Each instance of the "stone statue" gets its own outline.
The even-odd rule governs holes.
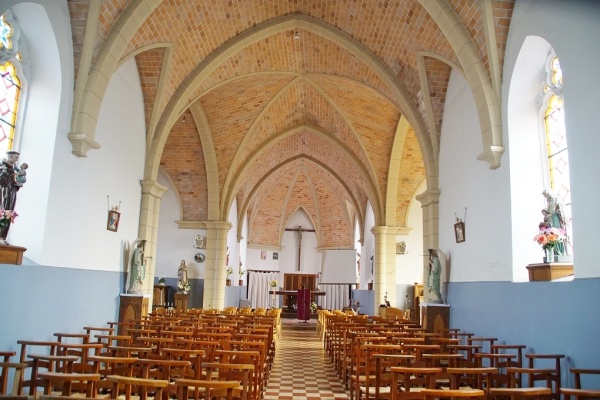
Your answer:
[[[433,249],[429,249],[429,267],[427,280],[428,296],[428,302],[433,303],[442,303],[441,288],[441,278],[442,268],[437,252]]]
[[[182,282],[184,283],[188,281],[188,275],[187,266],[185,262],[185,260],[182,260],[178,270],[178,282]]]
[[[562,204],[559,201],[557,196],[552,189],[545,189],[542,193],[546,200],[546,206],[542,211],[544,218],[544,220],[540,227],[562,229],[564,234],[566,235],[566,222]],[[560,254],[562,255],[566,254],[566,249],[565,242],[561,240],[554,248],[556,254]]]
[[[19,159],[20,153],[14,150],[6,151],[6,158],[1,161],[0,168],[0,193],[1,197],[0,202],[0,207],[1,209],[14,211],[16,202],[17,193],[26,181],[26,170],[29,166],[24,163],[20,168],[17,163]],[[0,238],[6,239],[11,224],[9,223],[0,229]]]
[[[131,259],[129,275],[129,283],[127,293],[132,294],[138,294],[142,293],[143,284],[143,280],[145,276],[144,253],[146,240],[137,239],[132,246],[134,249],[131,256]]]

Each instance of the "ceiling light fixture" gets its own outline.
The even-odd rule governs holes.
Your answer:
[[[186,123],[186,117],[184,114],[182,121],[184,123]]]
[[[300,36],[298,32],[299,31],[295,31],[294,35],[294,39],[297,40],[301,39],[300,38]]]

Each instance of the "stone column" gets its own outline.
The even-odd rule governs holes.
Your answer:
[[[156,248],[159,219],[160,204],[163,193],[168,189],[155,181],[146,181],[142,180],[140,183],[142,187],[142,194],[138,235],[138,239],[146,239],[146,244],[144,256],[145,257],[146,273],[142,290],[144,295],[150,296],[149,303],[151,306],[152,302],[155,268],[155,264]]]
[[[439,202],[440,190],[434,189],[429,189],[416,197],[421,203],[422,209],[424,231],[423,246],[423,276],[425,301],[430,302],[429,292],[427,285],[427,275],[429,260],[428,253],[428,249],[437,249],[439,246]]]
[[[385,226],[375,226],[370,230],[375,236],[375,259],[374,282],[374,304],[377,312],[379,304],[384,304],[384,298],[387,292],[387,298],[392,307],[396,307],[396,281],[395,246],[395,239],[397,228]]]
[[[207,232],[205,270],[203,308],[208,309],[223,309],[225,297],[226,263],[227,243],[227,232],[232,228],[232,223],[221,221],[205,221],[206,228]]]

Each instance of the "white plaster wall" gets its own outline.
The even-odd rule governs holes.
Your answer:
[[[512,280],[510,237],[510,199],[508,187],[509,173],[505,156],[502,166],[495,170],[490,169],[488,164],[477,160],[477,155],[482,152],[482,141],[476,108],[470,88],[461,74],[452,70],[447,92],[441,132],[440,167],[439,236],[439,246],[449,260],[450,281],[483,281]],[[467,207],[465,223],[465,242],[456,243],[453,226],[456,216],[463,218]]]
[[[240,248],[239,244],[237,240],[237,225],[238,227],[237,216],[238,212],[237,205],[237,198],[233,202],[229,212],[228,220],[232,225],[231,229],[228,231],[227,238],[227,244],[229,251],[229,265],[233,270],[233,274],[229,277],[233,281],[233,285],[238,285],[239,277],[239,260]]]
[[[21,28],[21,35],[28,45],[28,52],[23,59],[24,69],[29,73],[22,81],[23,89],[19,109],[20,122],[15,143],[21,154],[20,162],[27,162],[30,166],[27,173],[28,181],[18,194],[16,209],[20,216],[12,226],[9,235],[9,243],[26,247],[25,257],[37,263],[43,263],[44,241],[48,198],[52,177],[52,166],[57,133],[64,135],[69,129],[73,87],[73,62],[69,16],[66,3],[41,4],[17,2],[0,3],[0,10],[5,5],[15,4],[11,9]]]
[[[137,237],[141,194],[140,180],[142,179],[145,153],[145,126],[142,94],[136,65],[133,59],[123,65],[112,77],[102,103],[98,119],[95,139],[103,146],[98,150],[90,150],[86,157],[77,157],[71,154],[71,146],[64,132],[59,132],[52,169],[52,183],[49,196],[44,255],[42,262],[47,265],[63,266],[114,271],[124,271],[126,267],[123,256],[125,247]],[[118,232],[106,231],[107,217],[107,196],[110,196],[110,206],[121,204],[121,216]]]
[[[595,261],[596,236],[597,228],[600,224],[600,215],[597,211],[597,200],[600,196],[600,188],[595,180],[600,174],[600,164],[597,160],[597,154],[600,147],[600,136],[597,132],[598,121],[596,107],[598,90],[600,86],[597,71],[600,64],[600,43],[597,39],[600,35],[600,2],[577,0],[570,1],[550,0],[542,2],[530,0],[516,1],[510,29],[505,58],[503,92],[503,123],[506,131],[508,93],[516,60],[521,47],[527,36],[540,36],[550,43],[560,60],[565,82],[563,92],[565,103],[565,119],[570,158],[575,278],[599,277],[600,273]]]
[[[422,283],[423,271],[423,220],[421,203],[414,198],[426,190],[426,183],[424,180],[416,190],[409,205],[406,222],[406,226],[411,229],[408,235],[397,235],[396,242],[405,241],[407,246],[407,253],[403,255],[396,255],[396,284],[406,284],[411,285],[415,283]]]
[[[163,170],[159,170],[157,182],[166,187],[167,191],[163,195],[161,200],[158,232],[155,276],[161,276],[176,278],[178,269],[182,259],[185,260],[188,267],[188,279],[203,279],[205,271],[205,263],[197,263],[194,259],[195,253],[202,253],[206,255],[206,249],[197,249],[193,246],[196,235],[206,236],[206,230],[202,229],[180,229],[176,221],[181,220],[181,207],[179,198],[176,190],[167,174]]]
[[[375,237],[371,231],[375,224],[375,219],[373,210],[370,203],[367,203],[367,207],[365,215],[364,238],[361,255],[361,265],[360,288],[367,289],[367,284],[373,281],[372,265],[373,261],[371,258],[374,254]]]

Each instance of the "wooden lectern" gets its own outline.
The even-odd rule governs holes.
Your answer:
[[[310,311],[311,291],[308,289],[300,289],[297,293],[297,319],[300,320],[306,321],[310,319]]]

